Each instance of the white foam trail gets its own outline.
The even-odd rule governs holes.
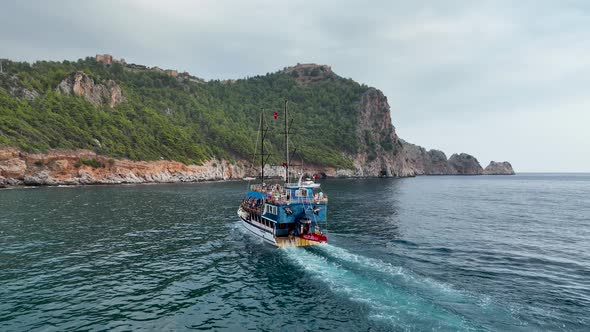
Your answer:
[[[423,298],[430,298],[440,300],[444,300],[444,302],[457,305],[467,305],[478,308],[483,313],[491,314],[507,322],[517,323],[513,313],[505,307],[495,305],[492,299],[486,295],[473,294],[460,290],[455,289],[451,286],[445,283],[437,281],[427,277],[417,275],[410,271],[400,266],[396,266],[378,259],[366,257],[352,253],[345,249],[337,247],[328,244],[326,245],[318,246],[325,254],[335,259],[356,265],[365,269],[369,269],[375,272],[387,275],[391,279],[393,283],[398,284],[401,288],[420,293]]]
[[[369,318],[387,323],[405,330],[428,330],[440,328],[444,330],[461,331],[475,329],[470,327],[464,318],[456,314],[452,313],[425,300],[379,280],[364,276],[336,264],[321,256],[312,253],[302,248],[291,247],[284,250],[288,257],[318,279],[327,284],[332,291],[346,296],[349,300],[366,305],[369,310]]]
[[[368,268],[377,272],[384,273],[396,277],[401,277],[406,282],[421,286],[427,284],[433,287],[438,292],[446,293],[444,295],[466,296],[463,292],[452,288],[450,285],[425,277],[419,277],[400,266],[396,266],[378,259],[371,258],[351,253],[348,250],[327,244],[328,245],[317,246],[327,254],[335,258],[356,264],[365,268]]]

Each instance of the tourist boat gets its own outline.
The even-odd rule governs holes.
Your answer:
[[[265,161],[268,155],[264,150],[264,141],[267,130],[265,126],[264,113],[261,111],[259,133],[261,144],[259,152],[254,155],[260,155],[260,183],[250,184],[248,190],[237,211],[241,224],[251,233],[259,237],[267,243],[278,247],[305,246],[319,245],[327,242],[327,209],[328,197],[321,191],[320,184],[309,178],[304,178],[303,172],[299,176],[297,182],[290,182],[289,141],[289,131],[287,101],[285,101],[284,119],[285,125],[285,161],[282,165],[285,170],[283,183],[275,182],[265,178],[264,171]],[[273,118],[277,119],[276,111]]]

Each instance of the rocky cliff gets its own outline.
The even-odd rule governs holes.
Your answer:
[[[369,88],[362,96],[358,108],[357,127],[356,134],[360,149],[355,155],[351,156],[354,162],[354,176],[366,176],[375,177],[377,176],[398,177],[412,176],[416,174],[409,166],[403,156],[403,148],[402,143],[396,133],[391,121],[390,112],[390,108],[387,99],[380,90]]]
[[[413,170],[416,175],[479,175],[483,174],[483,169],[475,157],[466,153],[454,154],[448,159],[442,151],[433,149],[428,151],[422,147],[403,141],[402,140],[403,151],[403,155],[406,160],[407,165]]]
[[[428,151],[424,148],[407,142],[402,140],[403,151],[404,151],[403,155],[406,162],[416,175],[437,175],[456,174],[455,170],[449,165],[446,155],[441,150],[430,150]]]
[[[30,64],[9,62],[9,71],[0,75],[0,119],[9,119],[0,123],[0,185],[30,184],[35,185],[163,182],[176,182],[233,179],[256,175],[256,170],[245,166],[254,146],[258,109],[268,107],[276,108],[287,95],[294,110],[295,127],[308,133],[298,141],[298,156],[307,166],[304,172],[323,174],[330,177],[402,177],[420,175],[468,175],[485,173],[476,158],[464,153],[454,154],[449,158],[440,150],[428,150],[400,139],[392,123],[390,108],[387,98],[381,91],[339,76],[327,65],[299,64],[275,73],[227,82],[194,82],[155,71],[137,70],[126,64],[108,66],[90,59],[75,62]],[[270,133],[269,153],[276,156],[284,156],[280,135]],[[486,174],[505,174],[512,170],[509,164],[497,163],[486,168]],[[282,167],[268,167],[264,173],[270,176],[282,176]],[[90,103],[72,103],[72,97],[85,98]],[[103,108],[111,108],[114,112],[99,112]],[[277,157],[269,164],[281,164]]]
[[[475,157],[465,153],[461,153],[459,154],[454,154],[449,158],[448,162],[451,167],[455,170],[455,174],[460,175],[479,175],[483,174],[483,169]]]
[[[91,151],[85,150],[66,151],[54,150],[41,154],[24,152],[15,148],[0,148],[0,187],[12,185],[74,185],[97,184],[148,183],[167,183],[241,179],[247,176],[256,176],[258,170],[249,166],[247,161],[210,160],[202,165],[186,165],[182,163],[173,161],[134,161],[123,159],[115,159],[99,155]],[[331,177],[342,177],[353,176],[351,170],[339,169],[332,167],[311,166],[305,168],[305,173]],[[283,177],[284,169],[279,166],[265,166],[265,175],[272,177]]]
[[[489,165],[484,169],[483,174],[490,175],[514,175],[515,173],[510,163],[506,161],[502,162],[499,162],[491,161]]]
[[[351,177],[403,177],[419,175],[474,175],[483,174],[483,170],[476,158],[466,153],[454,154],[448,160],[444,152],[437,150],[427,150],[419,146],[406,142],[398,137],[392,124],[390,108],[386,97],[380,90],[373,88],[368,88],[361,97],[355,111],[357,128],[355,134],[360,149],[356,153],[349,156],[353,161],[354,169],[348,170],[340,170],[340,174]],[[283,71],[293,77],[301,84],[312,84],[338,78],[329,66],[312,64],[300,64],[287,68]]]
[[[24,185],[91,184],[146,183],[188,182],[242,178],[245,174],[243,169],[236,165],[231,165],[225,161],[219,161],[213,160],[203,165],[186,165],[180,162],[168,161],[155,161],[149,162],[114,159],[85,150],[67,151],[51,151],[41,154],[27,153],[11,148],[0,149],[0,185]]]
[[[80,70],[71,74],[66,79],[62,80],[56,89],[61,94],[81,96],[83,97],[96,106],[102,106],[107,105],[111,108],[113,108],[125,100],[120,86],[113,80],[107,80],[100,84],[96,84],[93,79]]]

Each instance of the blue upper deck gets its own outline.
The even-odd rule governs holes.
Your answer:
[[[249,197],[250,197],[258,199],[263,199],[267,197],[268,195],[269,194],[260,191],[256,191],[252,190],[247,193],[248,198]]]
[[[252,206],[256,209],[257,213],[268,219],[278,223],[295,223],[303,219],[311,219],[317,222],[325,222],[327,209],[327,197],[324,193],[320,191],[319,185],[308,181],[307,183],[287,184],[284,187],[279,184],[271,184],[263,186],[259,185],[252,185],[247,194],[247,198]]]
[[[292,183],[287,183],[284,187],[277,183],[261,186],[263,185],[251,185],[250,189],[247,194],[248,197],[265,200],[265,202],[277,205],[286,204],[291,204],[299,202],[304,203],[327,203],[327,197],[320,189],[320,185],[307,180],[306,182],[294,184]]]

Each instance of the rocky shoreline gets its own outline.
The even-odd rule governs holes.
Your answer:
[[[157,161],[134,161],[123,159],[115,159],[99,155],[94,152],[86,150],[65,151],[53,150],[46,153],[28,153],[15,148],[0,148],[0,187],[25,185],[34,186],[113,184],[166,183],[195,182],[223,180],[238,180],[248,176],[255,176],[257,170],[248,166],[246,161],[231,162],[224,160],[211,160],[199,165],[186,165],[180,162],[163,160]],[[415,172],[409,172],[399,177],[422,175],[469,175],[492,174],[515,174],[509,162],[491,163],[484,171],[474,157],[465,154],[453,155],[448,161],[438,153],[433,153],[439,166],[435,172],[425,172],[423,167]],[[330,177],[355,178],[387,176],[387,174],[371,173],[363,172],[362,166],[355,169],[342,169],[331,167],[310,166],[305,169],[307,173]],[[267,166],[264,171],[268,176],[280,178],[284,168]],[[416,167],[416,161],[407,163]]]

